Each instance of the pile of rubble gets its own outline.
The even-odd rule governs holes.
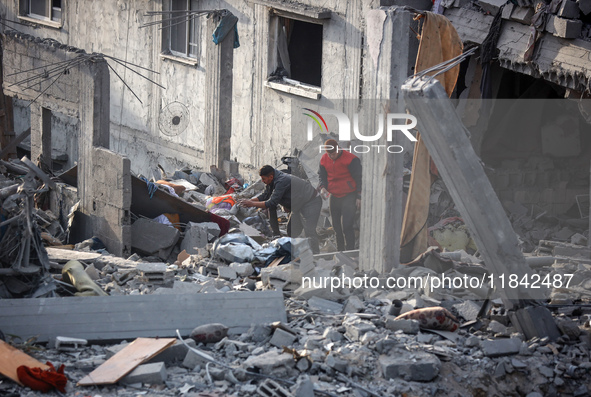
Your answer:
[[[185,340],[138,338],[104,344],[105,337],[87,339],[54,335],[45,343],[19,339],[19,334],[3,337],[22,353],[64,368],[67,395],[89,395],[284,396],[418,396],[451,395],[529,396],[588,395],[591,378],[591,309],[587,303],[590,295],[591,250],[584,245],[585,237],[566,236],[569,242],[539,239],[536,248],[525,259],[541,280],[568,277],[568,284],[543,283],[540,292],[550,304],[559,332],[552,337],[526,337],[512,324],[506,308],[488,283],[460,287],[436,278],[444,274],[449,280],[475,276],[486,281],[490,274],[480,257],[464,250],[445,252],[435,246],[413,261],[386,274],[361,272],[356,252],[313,255],[305,239],[280,238],[271,241],[265,236],[264,221],[259,215],[241,208],[219,208],[218,215],[230,220],[233,229],[224,235],[216,222],[188,223],[182,233],[172,225],[164,226],[178,236],[164,244],[160,237],[141,251],[150,254],[143,257],[137,253],[126,259],[111,256],[94,238],[69,249],[44,247],[39,242],[42,231],[58,240],[67,234],[48,212],[33,208],[33,201],[48,182],[41,171],[27,166],[24,181],[0,180],[4,214],[3,225],[19,225],[3,231],[3,241],[18,232],[25,237],[30,229],[33,248],[39,243],[38,255],[29,260],[38,269],[34,287],[19,292],[26,297],[58,295],[213,296],[222,303],[225,294],[269,291],[280,291],[287,313],[284,321],[254,322],[243,331],[216,323],[203,324],[195,317],[195,329],[182,335]],[[96,372],[127,356],[142,343],[159,345],[108,382],[99,383]],[[2,291],[18,297],[12,279],[30,281],[21,270],[28,266],[6,266],[14,260],[3,256]],[[5,379],[0,382],[1,395],[35,396],[41,393]],[[190,187],[178,192],[206,208],[212,197],[228,192],[206,187],[215,196],[208,196]],[[448,219],[431,230],[443,231],[448,224],[458,228],[462,219]],[[391,287],[389,280],[415,280],[413,285]],[[376,284],[347,285],[344,280],[365,280],[372,278]],[[145,230],[154,222],[140,217],[138,230]],[[186,184],[176,178],[170,189]],[[226,314],[239,316],[228,306]],[[10,363],[0,360],[1,371]],[[243,222],[250,217],[253,221],[250,227]],[[232,183],[237,191],[243,182]],[[48,246],[52,238],[44,237]]]

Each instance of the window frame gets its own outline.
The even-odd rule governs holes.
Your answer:
[[[19,13],[18,18],[21,20],[43,25],[54,28],[61,28],[63,25],[63,19],[66,0],[60,0],[60,7],[53,7],[53,0],[19,0]],[[32,2],[39,2],[35,5],[41,5],[42,2],[48,16],[34,13],[32,11],[33,7]]]
[[[295,80],[291,78],[285,77],[281,80],[274,79],[271,75],[276,71],[279,66],[280,60],[278,38],[273,29],[280,29],[280,18],[284,18],[309,23],[317,24],[322,26],[322,41],[324,44],[326,24],[330,19],[330,14],[321,18],[298,14],[291,11],[271,8],[269,14],[269,68],[268,77],[264,84],[267,87],[279,91],[316,100],[320,99],[322,91],[322,71],[323,59],[320,60],[321,75],[320,78],[321,82],[319,86]]]
[[[200,16],[196,16],[179,25],[177,21],[168,22],[163,25],[163,34],[161,58],[169,59],[184,63],[191,65],[197,65],[201,55],[202,45],[202,25],[200,22]],[[173,40],[175,40],[175,35],[173,31],[175,23],[179,26],[185,24],[184,41],[185,51],[183,52],[173,49]],[[199,11],[200,7],[199,2],[192,0],[167,0],[162,4],[167,6],[163,11],[173,11],[173,1],[185,2],[184,9],[188,11]]]

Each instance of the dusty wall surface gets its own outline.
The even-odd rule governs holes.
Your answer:
[[[203,167],[205,115],[208,110],[208,100],[205,96],[206,64],[205,41],[211,39],[212,32],[205,31],[205,17],[202,17],[201,50],[195,66],[161,57],[162,45],[162,32],[158,26],[139,28],[143,24],[160,18],[146,16],[146,11],[161,11],[162,1],[121,1],[87,2],[79,0],[68,0],[64,4],[61,29],[34,24],[29,27],[15,25],[19,30],[40,38],[51,38],[65,45],[81,48],[90,53],[97,52],[140,65],[158,73],[138,69],[142,74],[167,88],[162,89],[112,60],[110,100],[110,150],[130,156],[132,171],[147,174],[159,164],[169,171],[184,165]],[[358,98],[362,79],[363,36],[366,10],[380,6],[378,1],[327,1],[321,6],[332,11],[331,19],[323,20],[322,67],[322,96],[318,101],[282,92],[263,86],[270,72],[269,57],[270,6],[243,0],[230,1],[200,1],[201,9],[227,9],[238,17],[238,29],[241,46],[234,50],[231,159],[255,169],[266,163],[277,164],[281,157],[291,153],[291,107],[333,107],[333,100]],[[187,128],[178,134],[168,132],[158,124],[160,116],[166,117],[167,106],[176,102],[182,105],[189,120]],[[18,0],[0,6],[0,12],[10,20],[17,20]],[[51,110],[62,112],[72,95],[63,89],[63,96],[55,96],[59,106]],[[300,3],[318,6],[313,0],[305,0]],[[126,87],[114,71],[131,87]],[[142,103],[135,97],[130,88],[136,93]]]

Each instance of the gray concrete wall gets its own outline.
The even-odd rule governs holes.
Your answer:
[[[160,74],[140,71],[166,88],[162,89],[114,62],[108,61],[139,97],[143,103],[139,101],[111,70],[110,96],[110,150],[127,155],[132,161],[132,171],[147,174],[159,164],[169,171],[184,165],[203,167],[205,117],[209,103],[205,96],[206,68],[205,41],[211,39],[212,32],[201,31],[201,51],[196,67],[160,57],[163,32],[157,26],[140,29],[141,24],[157,19],[145,15],[147,11],[161,10],[162,2],[145,0],[89,2],[80,0],[64,1],[62,28],[58,29],[38,24],[28,27],[15,25],[21,31],[43,38],[52,38],[65,45],[81,48],[89,52],[99,52],[149,68]],[[244,0],[215,1],[207,0],[200,2],[202,9],[228,9],[239,18],[238,25],[241,46],[234,50],[231,157],[252,170],[265,163],[276,164],[283,155],[290,154],[292,144],[298,146],[300,142],[291,142],[290,131],[292,127],[290,123],[292,105],[303,107],[331,107],[335,99],[359,98],[362,70],[362,42],[366,10],[380,6],[377,0],[325,1],[322,6],[332,11],[332,17],[324,22],[323,40],[322,97],[317,101],[277,91],[262,85],[271,72],[269,64],[269,6]],[[172,102],[178,102],[186,107],[190,121],[186,130],[175,136],[166,135],[159,127],[159,115]],[[5,14],[9,20],[17,20],[18,0],[13,0],[0,6],[0,14]],[[301,4],[318,5],[314,0],[301,0]]]

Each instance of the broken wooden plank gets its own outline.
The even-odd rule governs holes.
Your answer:
[[[147,338],[138,338],[124,348],[77,383],[77,386],[103,385],[116,383],[139,365],[149,360],[175,343],[176,338],[155,339]]]
[[[14,381],[20,385],[22,385],[18,378],[17,372],[17,368],[22,365],[32,368],[40,368],[44,370],[49,369],[49,366],[42,363],[18,349],[1,340],[0,341],[0,373]]]
[[[276,321],[287,321],[282,292],[275,291],[260,291],[258,292],[237,292],[198,294],[127,295],[123,296],[46,298],[32,299],[0,299],[0,322],[4,333],[17,335],[24,339],[38,335],[38,340],[44,342],[59,336],[82,338],[93,341],[133,339],[139,337],[174,337],[176,328],[184,335],[188,335],[196,326],[212,323],[221,323],[230,328],[233,333],[245,332],[253,323],[260,324]]]
[[[60,262],[66,262],[71,260],[84,261],[92,261],[102,256],[102,255],[97,253],[91,252],[83,252],[64,249],[60,248],[46,247],[47,255],[48,253],[49,260]]]

